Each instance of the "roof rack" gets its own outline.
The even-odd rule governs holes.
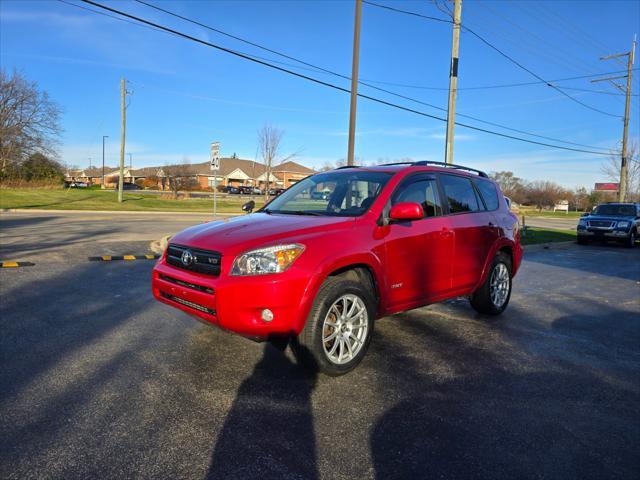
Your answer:
[[[361,168],[361,166],[357,165],[345,165],[335,168],[335,170],[341,169],[352,168]]]
[[[408,162],[397,162],[393,163],[383,164],[384,166],[399,165],[405,165],[424,166],[433,165],[441,167],[467,171],[474,173],[481,177],[489,178],[487,174],[483,171],[459,165],[442,162],[434,161],[420,161],[412,162],[406,161]]]

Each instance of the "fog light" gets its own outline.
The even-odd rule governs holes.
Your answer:
[[[263,309],[261,313],[261,317],[263,321],[267,322],[271,322],[273,320],[274,316],[273,312],[271,310],[267,309]]]

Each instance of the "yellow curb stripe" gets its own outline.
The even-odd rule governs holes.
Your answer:
[[[112,257],[108,255],[105,255],[101,257],[103,261],[109,261],[113,258]]]
[[[146,259],[151,260],[155,259],[155,256],[153,255],[145,255]]]
[[[125,260],[136,260],[136,259],[135,255],[124,255],[123,258]]]
[[[19,267],[19,266],[18,262],[2,262],[2,268],[15,268]]]

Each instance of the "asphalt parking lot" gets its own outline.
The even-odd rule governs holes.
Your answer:
[[[378,320],[370,352],[357,370],[341,378],[318,377],[300,369],[289,354],[204,326],[184,314],[153,301],[149,287],[152,262],[110,263],[48,263],[26,268],[0,270],[0,361],[0,477],[11,479],[40,478],[340,478],[635,479],[640,478],[640,248],[570,246],[527,251],[508,311],[496,320],[480,317],[461,299]]]

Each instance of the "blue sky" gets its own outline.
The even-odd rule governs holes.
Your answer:
[[[120,117],[119,81],[125,76],[133,93],[128,111],[127,151],[133,154],[134,167],[189,161],[193,163],[207,160],[210,141],[221,141],[221,154],[255,158],[258,129],[266,122],[285,130],[282,154],[298,152],[297,162],[314,167],[346,157],[350,96],[173,36],[92,13],[55,0],[33,1],[1,0],[0,5],[0,56],[3,69],[16,69],[37,82],[64,108],[61,160],[82,166],[101,162],[101,136],[108,135],[107,164],[116,165],[119,153]],[[640,33],[640,1],[482,1],[464,0],[461,22],[547,80],[624,69],[619,62],[598,60],[599,56],[629,50],[634,33]],[[488,89],[466,88],[536,81],[468,33],[461,34],[458,112],[542,135],[600,147],[616,147],[621,138],[622,121],[582,107],[546,85]],[[353,1],[204,1],[178,2],[151,0],[164,8],[311,63],[350,75],[354,6]],[[441,90],[384,85],[379,86],[439,106],[446,107],[452,26],[392,12],[364,4],[363,8],[360,79],[436,88]],[[456,127],[455,162],[488,170],[510,170],[527,179],[549,179],[570,187],[605,180],[599,170],[604,157],[575,152],[566,152],[500,138]],[[356,156],[363,162],[402,158],[443,160],[445,123],[358,99]],[[103,3],[238,51],[286,62],[273,55],[127,0]],[[575,98],[601,110],[622,116],[624,105],[623,96],[567,90]],[[400,1],[376,0],[380,3],[446,19],[432,1]],[[359,91],[439,116],[445,113],[363,87]],[[561,82],[556,85],[616,93],[612,86],[583,79]],[[632,99],[631,137],[638,139],[638,96]],[[320,73],[297,70],[347,88],[349,82]],[[503,130],[458,117],[460,121],[495,130]],[[637,72],[633,87],[636,94],[640,91]]]

